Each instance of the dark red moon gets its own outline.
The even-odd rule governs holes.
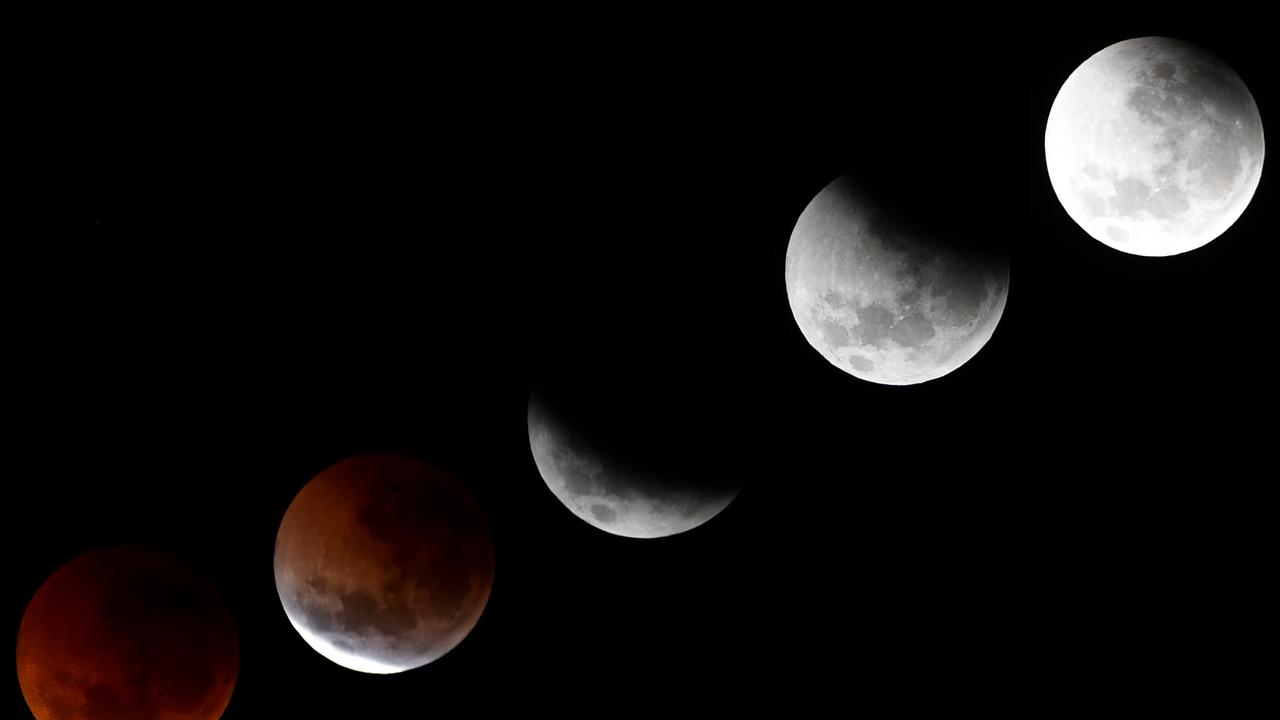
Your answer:
[[[431,663],[458,645],[475,626],[487,602],[493,581],[494,555],[490,530],[482,511],[464,487],[451,476],[419,458],[395,454],[371,454],[348,458],[321,472],[303,488],[289,506],[278,530],[275,555],[275,578],[281,602],[291,623],[307,643],[327,659],[355,671],[383,674],[396,673]]]
[[[212,585],[169,554],[140,547],[121,546],[96,550],[75,558],[49,577],[32,598],[21,621],[17,646],[17,668],[21,690],[36,719],[44,720],[214,720],[222,715],[230,700],[239,670],[239,646],[234,620]]]

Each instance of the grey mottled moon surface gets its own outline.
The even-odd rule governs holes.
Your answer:
[[[802,212],[792,232],[786,256],[786,285],[792,314],[807,341],[833,365],[861,379],[889,385],[917,384],[946,375],[973,358],[991,337],[1005,307],[1009,285],[1008,258],[1001,253],[981,252],[910,227],[874,202],[847,177],[838,179],[819,192]]]
[[[657,538],[684,532],[703,524],[725,509],[737,495],[737,489],[699,487],[695,484],[672,484],[652,471],[639,468],[625,459],[591,446],[541,408],[535,397],[528,409],[528,427],[530,446],[536,466],[548,487],[569,510],[592,526],[613,534],[633,538]]]
[[[1116,43],[1090,57],[1067,78],[1051,106],[1045,134],[1046,165],[1053,188],[1064,209],[1090,236],[1115,249],[1142,256],[1168,256],[1199,248],[1225,232],[1243,214],[1259,183],[1264,157],[1263,128],[1257,105],[1242,79],[1220,59],[1190,43],[1163,37],[1143,37]]]

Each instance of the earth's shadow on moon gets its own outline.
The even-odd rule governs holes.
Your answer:
[[[435,661],[462,642],[480,618],[492,587],[494,558],[487,518],[466,489],[448,473],[416,457],[391,453],[372,453],[348,458],[322,471],[302,489],[287,510],[277,535],[275,566],[277,589],[290,621],[312,648],[340,665],[365,672],[384,673],[401,672]]]
[[[793,315],[805,339],[832,365],[860,379],[888,385],[914,385],[943,377],[965,364],[982,350],[998,323],[1008,296],[1009,267],[1007,251],[1002,246],[1005,235],[986,222],[979,228],[962,209],[963,191],[945,192],[945,183],[907,183],[901,174],[872,184],[855,175],[840,176],[821,189],[798,216],[787,250],[784,274]]]
[[[68,562],[45,581],[28,606],[18,633],[17,662],[20,687],[35,717],[218,718],[229,703],[239,671],[239,640],[234,620],[213,585],[171,554],[141,546],[121,545],[91,551]]]
[[[581,519],[604,530],[633,537],[654,537],[682,532],[710,519],[732,500],[748,481],[759,424],[750,422],[749,397],[759,390],[742,386],[740,373],[724,365],[746,362],[739,338],[724,335],[731,323],[718,323],[703,296],[667,287],[588,309],[564,328],[534,374],[529,407],[530,445],[545,482]],[[650,520],[624,517],[631,512],[648,515]],[[587,501],[588,496],[609,498],[600,502]]]
[[[983,188],[967,183],[961,168],[955,159],[942,155],[935,159],[943,166],[916,167],[917,172],[908,172],[904,167],[884,168],[885,160],[873,159],[863,165],[851,168],[840,179],[871,209],[870,229],[879,237],[899,245],[903,250],[924,255],[951,253],[977,266],[994,267],[1008,263],[1011,247],[1012,231],[1011,224],[1022,209],[1012,202],[1005,204],[985,194]]]

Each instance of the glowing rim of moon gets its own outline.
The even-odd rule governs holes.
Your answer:
[[[347,669],[370,674],[393,674],[416,668],[416,665],[403,666],[386,663],[343,650],[334,646],[323,638],[295,620],[286,608],[286,615],[295,629],[308,645],[325,658]]]

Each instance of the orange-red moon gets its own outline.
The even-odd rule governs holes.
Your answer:
[[[21,690],[36,719],[48,720],[215,720],[221,716],[230,701],[239,668],[239,644],[233,619],[212,585],[169,554],[141,547],[121,546],[95,550],[72,560],[49,577],[32,598],[21,621],[17,646],[17,668]]]
[[[465,488],[449,475],[419,458],[396,454],[372,454],[348,458],[316,475],[291,502],[278,531],[275,554],[275,580],[287,617],[305,641],[320,654],[343,667],[370,673],[396,673],[432,662],[458,645],[473,629],[487,602],[493,581],[494,557],[490,530],[482,512]]]

